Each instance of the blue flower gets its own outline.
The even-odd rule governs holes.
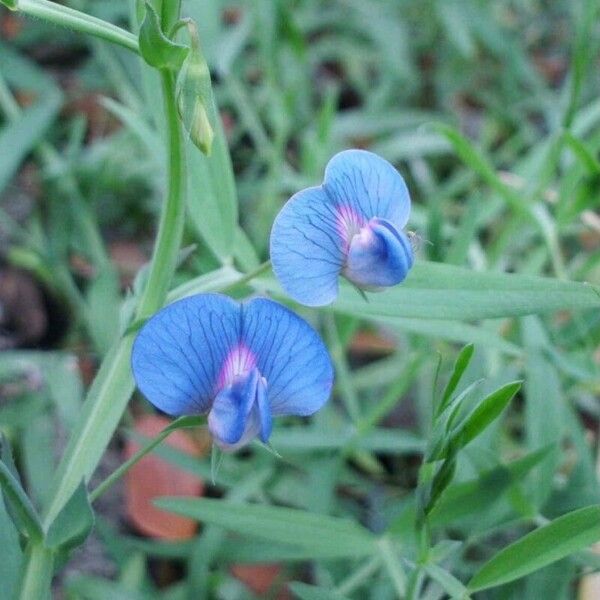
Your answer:
[[[273,415],[309,415],[321,408],[330,395],[333,381],[333,369],[325,346],[314,330],[302,319],[278,303],[265,299],[256,299],[240,304],[225,296],[217,294],[201,294],[183,299],[162,309],[143,326],[134,343],[132,355],[132,370],[138,387],[150,402],[162,411],[174,416],[208,413],[208,426],[216,443],[224,449],[231,450],[244,445],[257,435],[266,443],[271,433]]]
[[[334,156],[327,165],[323,185],[299,191],[286,203],[274,222],[271,234],[270,251],[274,272],[286,292],[298,302],[311,306],[325,305],[332,302],[338,294],[338,279],[341,274],[360,289],[373,290],[394,285],[404,280],[413,264],[413,249],[404,229],[410,213],[410,197],[403,178],[389,162],[370,152],[361,150],[346,150]]]

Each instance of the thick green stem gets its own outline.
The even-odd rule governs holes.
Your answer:
[[[110,23],[57,3],[46,0],[19,0],[16,8],[25,14],[62,26],[66,27],[78,32],[92,35],[119,45],[135,52],[139,53],[138,42],[136,36]]]
[[[27,548],[24,559],[24,564],[25,568],[23,572],[18,593],[16,597],[20,600],[45,600],[50,598],[50,591],[53,569],[54,557],[52,551],[44,546],[40,541],[36,543],[31,543]]]

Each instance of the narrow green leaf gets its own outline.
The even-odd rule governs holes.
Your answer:
[[[594,505],[571,512],[532,532],[502,550],[486,563],[473,577],[467,587],[472,592],[494,587],[515,580],[585,548],[600,540],[600,505]]]
[[[443,462],[441,466],[436,473],[431,484],[430,498],[425,509],[426,514],[429,514],[435,506],[443,493],[452,481],[456,470],[456,459],[449,458]]]
[[[12,121],[3,126],[0,130],[0,146],[3,150],[0,159],[0,192],[4,189],[19,167],[25,157],[43,137],[57,115],[62,102],[60,94],[49,91],[42,100],[23,110],[21,114]]]
[[[273,432],[270,440],[272,447],[281,452],[308,452],[341,449],[352,444],[357,449],[388,454],[418,453],[424,451],[425,441],[411,432],[391,429],[377,428],[356,437],[355,429],[340,430],[312,427],[288,427]]]
[[[361,317],[380,320],[390,317],[399,317],[431,319],[472,320],[549,313],[564,309],[577,310],[600,307],[600,299],[591,286],[586,284],[555,279],[485,271],[475,271],[446,264],[418,261],[402,284],[376,294],[368,294],[369,301],[365,302],[352,287],[342,282],[338,298],[332,308],[336,311]],[[257,287],[284,295],[275,280],[264,277],[257,280]]]
[[[4,462],[0,460],[0,483],[6,504],[10,506],[12,514],[17,526],[22,533],[28,536],[33,540],[41,540],[43,537],[43,532],[39,518],[34,508],[18,480]]]
[[[570,148],[578,159],[589,175],[594,176],[600,175],[600,163],[590,148],[579,139],[573,135],[570,131],[567,130],[563,132],[563,140]]]
[[[230,264],[234,248],[234,240],[238,217],[238,200],[233,170],[226,137],[220,117],[217,115],[215,119],[215,135],[210,156],[203,155],[190,140],[188,144],[188,188],[187,199],[190,222],[215,256],[224,265]]]
[[[377,543],[377,547],[381,556],[382,563],[385,568],[396,591],[398,598],[404,598],[406,593],[407,581],[406,575],[397,550],[392,543],[389,537],[382,537]]]
[[[523,393],[525,401],[523,410],[524,432],[524,443],[529,449],[537,448],[553,443],[559,448],[566,433],[564,394],[562,390],[562,381],[553,365],[546,356],[545,350],[550,344],[543,322],[535,316],[523,318],[521,324],[522,337],[526,352],[524,364],[524,381]],[[563,459],[558,451],[551,460],[545,461],[543,468],[538,469],[531,481],[527,496],[539,510],[544,505],[554,490],[554,474]],[[567,512],[567,508],[560,512]]]
[[[159,508],[203,522],[221,526],[230,531],[292,546],[314,548],[319,554],[331,557],[362,556],[374,552],[375,539],[369,532],[353,521],[287,508],[271,506],[236,503],[212,499],[170,498],[162,498],[154,502]]]
[[[51,524],[83,480],[88,481],[116,428],[134,388],[134,384],[129,363],[133,336],[128,336],[119,341],[107,355],[87,395],[76,426],[73,430],[69,443],[54,477],[51,501],[46,509],[45,520],[46,525]]]
[[[449,572],[435,564],[429,564],[424,567],[427,574],[442,587],[452,599],[463,600],[469,600],[469,592],[465,586]]]
[[[448,448],[449,440],[449,432],[452,431],[454,422],[461,411],[464,402],[471,394],[484,380],[476,380],[468,386],[448,404],[443,413],[439,415],[429,436],[428,445],[428,449],[426,453],[426,461],[431,462],[443,459]]]
[[[86,539],[93,527],[94,523],[94,514],[91,507],[86,487],[84,483],[82,482],[48,529],[46,540],[46,545],[51,548],[55,549],[68,550],[81,544]]]
[[[146,2],[146,13],[139,32],[139,45],[140,53],[147,64],[158,69],[168,69],[176,71],[180,69],[188,54],[190,48],[174,42],[167,38],[162,30],[159,18],[153,6],[148,2]]]
[[[521,387],[521,382],[517,381],[508,384],[497,390],[482,400],[479,404],[465,420],[457,427],[457,431],[453,434],[448,446],[451,452],[464,447],[487,428],[496,418],[498,418]]]
[[[439,416],[447,406],[450,401],[453,394],[457,387],[460,380],[471,360],[474,352],[474,348],[473,344],[467,344],[460,352],[456,360],[452,374],[444,391],[440,402],[436,410],[436,416]]]
[[[450,485],[440,499],[429,515],[429,523],[434,527],[442,527],[468,516],[484,512],[500,500],[508,488],[516,482],[521,480],[553,451],[554,446],[546,446],[506,465],[500,465],[482,473],[478,478]]]
[[[322,587],[310,585],[299,582],[292,582],[288,586],[295,596],[301,600],[346,600],[346,597],[332,590]]]

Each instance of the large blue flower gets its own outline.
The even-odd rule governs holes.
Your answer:
[[[327,165],[323,184],[297,192],[285,205],[275,220],[271,233],[270,252],[274,271],[285,291],[298,302],[311,306],[325,305],[333,301],[338,294],[338,279],[341,274],[361,289],[372,290],[397,284],[405,278],[413,263],[413,253],[411,243],[403,230],[410,214],[410,197],[403,179],[392,165],[377,155],[363,150],[346,150],[334,156]]]
[[[164,308],[151,318],[140,331],[134,343],[132,357],[132,368],[137,385],[149,401],[162,411],[175,416],[208,413],[208,425],[216,443],[224,449],[236,449],[258,435],[263,442],[267,442],[272,428],[272,417],[279,415],[309,415],[321,408],[330,395],[333,381],[333,369],[325,346],[314,330],[302,319],[278,303],[265,299],[256,299],[240,304],[220,294],[200,294],[176,302]]]

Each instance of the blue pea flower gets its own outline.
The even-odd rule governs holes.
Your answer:
[[[403,230],[410,214],[410,197],[403,178],[390,163],[373,153],[362,150],[346,150],[335,155],[328,163],[322,185],[299,191],[285,204],[275,221],[271,232],[270,251],[274,272],[286,292],[297,301],[309,306],[330,304],[338,295],[338,277],[342,275],[360,289],[373,290],[394,285],[404,280],[413,264],[413,251],[410,241]]]
[[[327,350],[317,333],[302,319],[278,303],[259,298],[240,304],[225,296],[217,294],[201,294],[183,299],[162,309],[143,326],[134,343],[132,355],[132,370],[138,387],[150,402],[162,411],[174,416],[208,413],[208,426],[216,443],[225,450],[233,450],[247,443],[257,435],[266,443],[272,431],[272,417],[280,415],[308,416],[321,408],[330,395],[333,381],[333,370]]]

